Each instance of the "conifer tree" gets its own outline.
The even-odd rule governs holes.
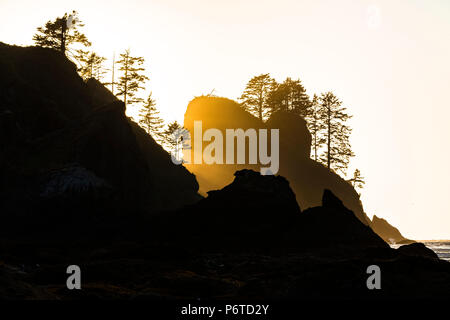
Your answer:
[[[104,67],[104,63],[107,59],[98,55],[94,52],[89,52],[81,51],[78,57],[78,59],[80,66],[78,69],[80,76],[85,80],[92,78],[94,78],[101,82],[107,70]]]
[[[165,145],[177,159],[180,159],[183,145],[183,130],[187,130],[181,126],[177,121],[173,121],[175,122],[169,123],[165,131],[163,132],[164,142]]]
[[[352,129],[345,123],[352,117],[346,113],[346,107],[342,107],[342,103],[332,92],[322,93],[320,99],[319,119],[324,127],[325,151],[319,159],[329,168],[337,173],[339,172],[345,175],[347,170],[350,157],[354,156],[349,141],[349,137]]]
[[[288,77],[284,82],[275,86],[271,91],[268,98],[268,105],[270,109],[270,114],[278,111],[292,112],[304,118],[308,118],[311,103],[308,95],[300,80],[293,80]]]
[[[160,117],[159,110],[157,109],[155,100],[152,97],[152,93],[150,93],[145,104],[143,106],[139,113],[140,119],[139,124],[145,129],[147,133],[151,135],[155,140],[161,143],[163,142],[163,134],[164,120]]]
[[[355,190],[364,188],[365,183],[365,179],[364,176],[363,178],[359,169],[355,169],[352,179],[346,180],[351,183]]]
[[[119,78],[116,87],[118,91],[117,96],[122,96],[125,104],[125,109],[129,105],[135,103],[143,102],[143,99],[137,96],[138,91],[144,88],[144,82],[150,79],[142,73],[146,70],[143,66],[144,61],[144,57],[134,57],[130,55],[130,50],[125,50],[125,52],[120,55],[121,59],[117,63],[122,74]]]
[[[37,33],[33,36],[33,40],[37,46],[52,48],[61,52],[66,55],[68,51],[75,57],[75,51],[70,50],[72,45],[78,43],[85,47],[89,47],[91,44],[85,35],[78,30],[85,25],[78,19],[76,10],[70,14],[65,13],[62,17],[59,17],[52,21],[48,21],[45,26],[37,28]]]
[[[269,94],[273,89],[275,85],[275,80],[271,78],[269,74],[261,74],[250,79],[246,86],[244,91],[240,98],[242,107],[257,117],[262,121],[264,121],[268,108],[267,102]]]
[[[315,161],[319,161],[319,154],[322,147],[325,141],[324,137],[323,132],[325,128],[323,123],[320,118],[320,112],[319,114],[320,109],[319,98],[315,93],[311,103],[310,111],[306,120],[307,122],[308,128],[311,134],[312,141],[311,144],[311,156]]]

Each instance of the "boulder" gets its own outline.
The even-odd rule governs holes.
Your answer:
[[[417,256],[429,258],[434,259],[439,259],[439,258],[436,253],[432,250],[428,248],[422,243],[417,242],[410,244],[401,246],[396,250],[403,255],[410,256]]]

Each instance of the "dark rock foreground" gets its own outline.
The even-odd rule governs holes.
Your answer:
[[[450,298],[450,263],[438,259],[432,251],[417,243],[393,250],[367,226],[363,224],[329,191],[324,192],[322,206],[300,211],[290,191],[288,182],[283,177],[263,176],[247,170],[236,173],[235,181],[224,189],[212,192],[208,197],[193,205],[157,216],[127,218],[119,217],[52,220],[51,224],[21,223],[20,228],[10,225],[9,230],[2,230],[1,249],[3,263],[0,267],[0,280],[3,285],[0,294],[1,299],[130,299],[175,300],[181,299],[224,300],[268,299],[273,300],[296,299],[350,298],[365,299]],[[72,264],[80,265],[83,273],[83,289],[70,291],[66,287],[66,267]],[[381,268],[381,290],[368,290],[366,269],[372,264]],[[270,183],[271,189],[263,188]]]

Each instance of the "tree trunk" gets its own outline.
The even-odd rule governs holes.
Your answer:
[[[315,130],[314,137],[314,160],[317,161],[317,128],[313,129]]]
[[[328,115],[327,119],[328,133],[328,137],[327,146],[328,144],[327,165],[328,169],[330,169],[331,163],[331,108],[327,101],[327,111]]]
[[[112,75],[111,90],[112,94],[114,94],[114,78],[115,62],[115,52],[113,55]]]
[[[259,115],[259,117],[262,122],[263,120],[262,110],[263,108],[263,102],[262,93],[260,93],[259,106],[259,111],[258,109]]]
[[[124,99],[125,109],[126,111],[127,103],[127,92],[128,76],[128,58],[127,56],[125,67],[125,75],[124,92]]]
[[[65,55],[66,48],[65,39],[66,29],[67,27],[66,22],[67,24],[66,19],[64,19],[62,20],[61,33],[61,44],[60,51]]]

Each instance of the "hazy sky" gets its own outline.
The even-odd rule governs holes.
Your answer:
[[[450,0],[344,1],[226,0],[84,1],[21,1],[0,0],[0,41],[12,44],[29,45],[36,28],[49,20],[76,9],[85,24],[84,31],[98,53],[109,58],[130,47],[133,55],[144,55],[150,81],[147,88],[152,90],[163,116],[168,120],[182,120],[187,104],[194,96],[209,93],[236,99],[250,77],[262,73],[271,73],[279,82],[288,76],[301,79],[309,94],[331,90],[342,100],[354,117],[350,123],[353,128],[352,143],[356,156],[352,161],[352,168],[358,167],[367,181],[362,197],[365,209],[370,217],[374,214],[385,218],[400,229],[404,236],[419,239],[450,239],[450,186],[449,151],[450,125]]]

